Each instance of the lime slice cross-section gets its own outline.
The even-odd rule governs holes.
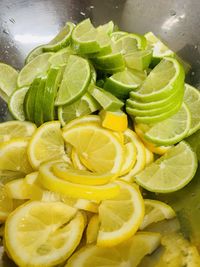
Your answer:
[[[91,78],[90,67],[89,62],[85,59],[78,56],[72,55],[71,55],[66,66],[63,77],[57,96],[55,103],[58,106],[66,104],[70,104],[75,101],[82,95],[83,95],[87,88]]]

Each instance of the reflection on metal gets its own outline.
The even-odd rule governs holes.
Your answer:
[[[185,14],[181,14],[183,15],[179,15],[178,17],[172,16],[165,21],[161,27],[163,30],[173,30],[172,27],[173,29],[176,25],[176,24],[180,22],[180,20],[185,18]]]
[[[50,40],[54,38],[54,35],[46,35],[48,36],[43,35],[39,35],[25,34],[16,34],[14,37],[15,40],[23,44],[33,44],[38,45],[42,43],[46,44]]]

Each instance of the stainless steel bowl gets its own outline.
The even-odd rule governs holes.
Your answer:
[[[76,23],[89,16],[96,25],[112,20],[123,30],[141,33],[152,31],[159,36],[175,51],[184,59],[191,64],[192,68],[187,78],[190,83],[196,86],[200,86],[200,21],[199,17],[200,7],[200,0],[150,0],[152,1],[143,0],[62,0],[0,0],[0,61],[10,64],[17,69],[20,69],[23,65],[25,57],[31,49],[43,43],[47,43],[58,31],[62,27],[66,21],[71,21]],[[6,121],[10,118],[6,104],[0,98],[0,121]],[[15,266],[9,261],[3,257],[0,262],[0,266]],[[190,199],[194,189],[194,185],[190,190],[190,194],[186,196]],[[194,212],[200,217],[200,211],[199,209]],[[189,222],[193,221],[188,214]]]

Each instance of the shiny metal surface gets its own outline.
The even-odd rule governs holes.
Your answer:
[[[7,63],[18,69],[22,67],[26,55],[34,47],[47,42],[56,34],[66,21],[71,21],[76,23],[89,16],[96,25],[112,20],[123,30],[141,33],[152,31],[163,39],[176,52],[192,65],[192,69],[188,77],[192,84],[200,87],[200,19],[199,15],[200,7],[200,0],[153,0],[149,1],[145,0],[51,0],[0,0],[0,61]],[[0,98],[0,122],[9,119],[9,116],[6,105]],[[6,260],[1,260],[0,266],[15,266]]]

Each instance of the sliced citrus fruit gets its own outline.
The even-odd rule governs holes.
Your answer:
[[[24,178],[20,178],[22,179],[16,179],[7,183],[5,185],[10,196],[14,199],[20,199],[24,200],[26,199],[30,199],[30,197],[28,189],[29,189],[27,184],[26,183]]]
[[[13,204],[13,201],[7,190],[7,189],[4,185],[0,184],[0,221],[1,223],[5,221],[10,213],[10,211],[11,213],[14,207]]]
[[[75,54],[75,51],[70,47],[72,46],[68,46],[68,47],[62,49],[54,54],[49,58],[49,62],[52,66],[53,67],[59,67],[64,66],[66,65],[70,55]]]
[[[190,128],[191,122],[191,115],[190,111],[187,106],[183,103],[183,104],[180,110],[174,115],[163,121],[149,126],[148,130],[145,132],[144,137],[146,140],[159,145],[163,145],[167,146],[178,143],[180,141],[185,138]]]
[[[98,213],[98,208],[99,206],[97,202],[91,200],[78,198],[79,199],[75,198],[70,198],[66,196],[63,196],[62,194],[61,200],[68,205],[69,205],[80,210],[88,211],[89,212],[94,213]]]
[[[86,242],[87,244],[91,244],[96,242],[99,229],[99,216],[96,214],[92,216],[89,221],[86,232]]]
[[[127,32],[121,31],[113,31],[115,32],[111,33],[111,39],[114,43],[115,42],[120,38],[128,34]]]
[[[34,49],[30,51],[25,60],[25,64],[27,64],[31,61],[36,57],[40,55],[44,52],[43,49],[44,45],[40,45],[34,48]]]
[[[92,200],[97,200],[97,201],[101,200],[115,197],[119,192],[119,186],[115,183],[111,183],[104,185],[93,186],[89,185],[84,185],[72,183],[55,176],[52,170],[52,166],[56,163],[54,162],[50,162],[40,166],[39,173],[39,178],[43,186],[49,190],[65,195],[72,198],[82,198]]]
[[[89,169],[96,172],[109,172],[117,175],[121,168],[123,160],[123,154],[124,148],[115,135],[111,133],[111,131],[101,128],[98,124],[92,123],[83,123],[67,129],[63,131],[63,136],[66,142],[70,144],[75,147],[78,154],[83,164]]]
[[[90,122],[99,123],[99,126],[101,121],[99,116],[97,115],[87,115],[79,118],[77,118],[75,119],[66,124],[63,128],[63,131],[67,130],[67,129],[79,124]]]
[[[64,47],[65,47],[70,44],[71,36],[73,29],[75,25],[72,23],[71,22],[67,22],[66,24],[54,38],[54,39],[50,41],[47,45],[44,45],[43,50],[43,51],[48,52],[55,52],[59,50]]]
[[[87,60],[81,57],[73,55],[70,55],[66,67],[64,71],[63,77],[57,96],[55,101],[55,105],[60,105],[69,104],[77,100],[79,97],[83,95],[87,88],[89,84],[91,77],[90,70],[90,66]]]
[[[199,129],[200,129],[200,121],[199,117],[200,109],[200,91],[193,87],[188,84],[185,84],[185,88],[184,101],[185,103],[189,109],[191,114],[191,124],[188,134],[187,132],[187,136],[191,135]]]
[[[143,50],[131,52],[124,56],[125,62],[127,67],[131,69],[135,69],[140,71],[144,70],[148,68],[151,62],[152,56],[152,50],[150,49],[146,49],[148,50]]]
[[[17,83],[18,73],[15,69],[8,65],[3,63],[0,63],[0,96],[7,102],[8,102],[10,95],[15,91],[17,87]]]
[[[34,100],[33,101],[35,102],[34,107],[34,121],[38,127],[39,126],[42,125],[44,121],[43,111],[44,107],[44,101],[43,103],[45,87],[46,81],[46,77],[41,77],[41,79],[39,85],[38,85]]]
[[[9,253],[16,263],[17,265],[22,266],[28,265],[32,267],[39,266],[53,266],[64,262],[71,255],[78,245],[81,239],[85,225],[85,221],[83,215],[75,209],[61,202],[50,202],[52,203],[36,201],[31,201],[17,208],[9,217],[6,222],[5,229],[5,244]]]
[[[132,96],[134,96],[136,100],[137,99],[142,100],[145,102],[160,100],[168,96],[173,93],[173,92],[178,86],[183,85],[185,75],[182,67],[178,62],[177,60],[169,57],[169,58],[166,57],[152,70],[140,88],[137,92],[132,91]]]
[[[152,152],[146,147],[145,146],[146,158],[145,156],[146,160],[146,165],[145,163],[146,166],[153,162],[154,160],[154,156]]]
[[[0,142],[3,142],[11,140],[13,138],[17,138],[19,137],[24,138],[28,137],[27,138],[31,137],[36,130],[36,125],[30,122],[11,121],[7,121],[7,122],[0,123]]]
[[[27,85],[30,85],[37,76],[42,75],[46,73],[50,65],[49,60],[48,62],[49,58],[54,54],[50,52],[49,53],[45,53],[38,56],[31,61],[26,65],[23,67],[18,76],[18,80],[17,81],[18,87],[23,87]]]
[[[134,181],[134,176],[139,172],[144,169],[144,168],[146,164],[146,154],[145,147],[139,138],[136,134],[136,133],[129,129],[127,129],[124,133],[125,137],[125,141],[126,140],[129,142],[133,142],[136,148],[137,154],[136,158],[136,162],[131,170],[125,175],[120,177],[120,179],[124,180],[129,182]]]
[[[86,185],[102,185],[107,183],[115,178],[115,177],[116,176],[111,173],[98,173],[92,172],[85,170],[81,170],[73,169],[69,164],[65,163],[54,163],[56,164],[52,166],[52,169],[55,175],[60,178],[67,181],[74,183]]]
[[[27,154],[28,141],[25,139],[20,138],[16,138],[2,144],[1,143],[0,150],[0,170],[15,172],[22,176],[23,177],[27,174],[31,172],[32,172],[32,168],[29,162]]]
[[[122,132],[126,130],[128,126],[128,119],[126,114],[120,110],[115,112],[111,111],[102,110],[99,115],[100,115],[103,127],[114,131]]]
[[[10,97],[8,105],[9,109],[9,110],[15,119],[20,121],[24,121],[25,119],[24,106],[24,102],[25,96],[27,92],[29,89],[29,87],[23,87],[19,89],[13,92],[13,93]]]
[[[118,110],[124,105],[123,101],[119,100],[119,99],[109,92],[103,89],[98,87],[95,85],[91,85],[89,88],[89,92],[96,100],[104,110],[114,111]]]
[[[70,121],[77,118],[77,117],[81,117],[87,115],[88,115],[98,110],[100,107],[98,103],[90,94],[86,92],[82,97],[73,103],[69,105],[60,106],[58,109],[58,117],[60,121],[63,126]]]
[[[143,232],[139,232],[133,236],[128,240],[112,248],[104,248],[93,245],[86,246],[82,248],[75,253],[73,255],[68,261],[65,267],[71,267],[82,266],[87,267],[94,266],[92,267],[107,266],[129,266],[134,267],[138,266],[141,261],[145,255],[150,254],[159,246],[161,237],[159,233]]]
[[[71,158],[74,168],[80,170],[87,170],[87,169],[82,163],[75,149],[76,148],[72,148]]]
[[[140,230],[142,230],[151,224],[163,220],[167,219],[171,219],[175,217],[176,215],[175,211],[170,206],[163,202],[156,200],[146,199],[144,200],[145,206],[145,215],[142,223],[140,226]]]
[[[171,147],[172,146],[159,146],[150,142],[149,142],[144,138],[144,134],[147,128],[148,131],[148,125],[142,124],[135,124],[134,127],[135,131],[142,141],[147,149],[153,153],[161,155],[165,154]]]
[[[195,174],[197,169],[197,159],[195,154],[187,143],[182,141],[177,145],[170,149],[162,156],[154,162],[149,165],[142,171],[135,176],[136,182],[143,187],[148,190],[154,192],[167,193],[176,191],[182,188],[191,181]]]
[[[120,193],[115,198],[108,200],[102,201],[99,207],[99,217],[100,225],[99,232],[97,238],[97,246],[109,247],[117,245],[122,242],[129,239],[132,235],[136,233],[143,219],[144,215],[144,202],[138,187],[135,183],[131,185],[123,181],[115,181],[120,187]]]
[[[140,86],[146,77],[145,73],[135,70],[125,69],[124,71],[118,72],[107,78],[104,84],[104,89],[105,89],[113,94],[117,97],[124,99],[128,98],[129,94],[130,91],[134,90]]]
[[[54,160],[58,159],[66,161],[70,161],[66,153],[65,152],[64,145],[64,141],[62,135],[62,133],[60,127],[60,123],[57,121],[53,121],[51,122],[47,122],[40,126],[32,137],[29,144],[28,149],[28,156],[30,161],[33,168],[38,169],[41,163],[42,163],[49,160]]]

